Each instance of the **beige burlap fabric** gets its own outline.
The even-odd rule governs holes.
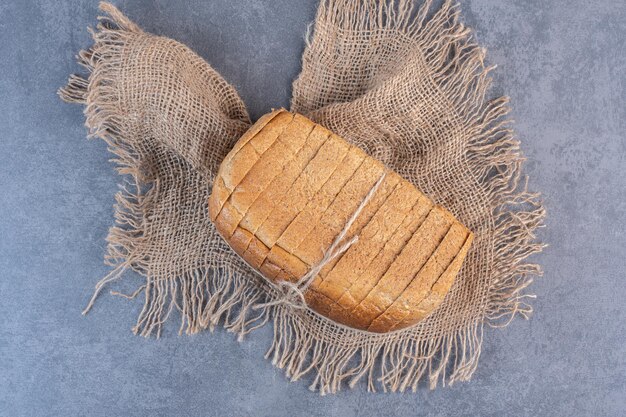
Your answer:
[[[537,196],[519,185],[522,157],[506,117],[507,99],[486,100],[489,68],[483,66],[484,51],[471,41],[468,30],[458,21],[459,10],[448,1],[439,8],[404,0],[322,0],[304,53],[302,72],[294,84],[292,110],[303,113],[359,146],[388,165],[449,210],[476,233],[476,241],[455,284],[441,307],[425,320],[411,328],[387,334],[375,334],[343,327],[310,311],[272,303],[280,294],[248,269],[218,235],[208,218],[207,203],[213,177],[222,159],[250,123],[245,107],[234,89],[204,61],[179,42],[145,33],[108,3],[100,6],[108,14],[93,33],[95,46],[80,54],[80,61],[90,72],[88,79],[74,76],[60,94],[65,100],[86,104],[86,122],[91,134],[107,141],[127,182],[117,197],[116,226],[110,230],[107,260],[114,270],[98,284],[88,310],[103,287],[132,268],[147,280],[138,290],[146,299],[134,330],[142,335],[160,334],[162,323],[174,312],[182,317],[180,332],[193,333],[219,325],[242,336],[271,320],[275,336],[267,355],[294,380],[304,377],[323,395],[364,379],[369,389],[399,390],[416,389],[421,380],[433,386],[469,379],[477,366],[484,325],[503,326],[518,314],[526,317],[531,310],[526,289],[540,268],[523,260],[542,248],[533,235],[545,214]]]

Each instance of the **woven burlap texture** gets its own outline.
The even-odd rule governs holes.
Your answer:
[[[125,180],[115,208],[116,225],[110,229],[106,259],[113,271],[98,283],[87,312],[102,289],[131,269],[145,277],[145,283],[132,295],[144,294],[145,302],[133,331],[142,335],[160,334],[162,325],[174,311],[182,317],[180,331],[190,334],[219,325],[242,336],[271,320],[275,335],[267,356],[294,381],[304,377],[322,394],[336,392],[345,384],[352,386],[363,380],[369,390],[401,391],[417,389],[421,380],[433,387],[470,379],[479,361],[484,325],[503,326],[519,315],[526,317],[532,310],[526,288],[541,269],[524,258],[543,249],[533,235],[545,215],[538,194],[528,192],[520,178],[523,159],[509,124],[507,98],[487,99],[490,69],[483,64],[485,52],[472,41],[469,31],[458,21],[459,9],[448,0],[440,7],[403,0],[322,0],[311,32],[307,34],[301,74],[294,83],[291,110],[310,117],[382,161],[450,211],[476,234],[475,242],[445,302],[429,317],[411,328],[384,335],[345,328],[307,309],[295,309],[283,303],[271,303],[282,295],[251,271],[221,239],[209,219],[207,203],[215,173],[223,158],[251,123],[244,104],[233,87],[191,50],[174,40],[145,33],[107,2],[99,6],[106,14],[93,32],[94,47],[79,54],[79,62],[89,70],[88,78],[73,76],[60,93],[64,100],[84,104],[89,135],[105,139]]]

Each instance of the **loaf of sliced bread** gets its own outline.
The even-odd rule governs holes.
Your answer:
[[[244,134],[224,160],[215,179],[209,202],[210,217],[220,234],[237,254],[270,281],[285,280],[295,282],[320,263],[339,234],[345,232],[344,241],[358,237],[345,251],[326,263],[304,292],[306,303],[310,308],[334,321],[358,329],[381,333],[412,326],[432,313],[442,302],[452,286],[472,243],[473,234],[444,208],[435,204],[412,184],[340,137],[301,115],[281,109],[265,115]],[[354,221],[346,226],[357,211]]]

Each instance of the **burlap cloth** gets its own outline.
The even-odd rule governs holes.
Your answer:
[[[136,295],[142,292],[146,300],[134,330],[142,335],[160,334],[163,322],[175,311],[182,317],[180,332],[193,333],[220,326],[241,336],[271,320],[275,334],[267,356],[293,380],[306,376],[313,388],[325,394],[365,379],[369,390],[415,390],[422,379],[431,386],[468,380],[478,365],[484,325],[502,326],[518,315],[526,317],[531,311],[526,289],[540,268],[523,260],[542,248],[533,235],[545,214],[536,194],[530,193],[519,182],[523,158],[509,125],[507,98],[485,99],[490,82],[483,61],[486,52],[472,41],[468,30],[458,20],[459,10],[449,1],[436,10],[428,0],[419,6],[410,1],[322,0],[302,58],[302,72],[294,83],[291,110],[304,114],[359,146],[392,168],[450,211],[474,232],[477,238],[447,299],[430,317],[411,328],[387,334],[375,334],[343,327],[306,309],[298,311],[283,304],[268,305],[279,293],[249,270],[219,236],[209,220],[207,202],[214,176],[223,157],[251,123],[244,104],[233,87],[195,53],[174,40],[145,33],[107,2],[100,5],[107,14],[93,33],[94,47],[80,53],[80,62],[89,70],[89,78],[73,76],[60,93],[65,100],[84,104],[89,134],[106,140],[125,180],[115,208],[116,225],[109,230],[107,262],[115,268],[98,285],[87,311],[102,288],[131,268],[146,278]]]

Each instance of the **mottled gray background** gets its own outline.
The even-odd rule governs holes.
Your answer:
[[[535,316],[529,321],[518,320],[504,330],[486,329],[480,366],[471,382],[432,392],[423,389],[414,394],[370,394],[362,388],[323,398],[308,391],[306,383],[291,383],[263,357],[271,336],[269,326],[240,343],[223,330],[190,337],[176,337],[177,323],[171,322],[161,340],[139,338],[129,331],[142,304],[104,295],[87,318],[80,315],[97,280],[108,272],[102,261],[118,181],[103,142],[86,140],[81,107],[61,103],[55,93],[70,73],[80,71],[73,58],[78,50],[91,44],[85,28],[95,23],[95,0],[23,1],[0,0],[0,416],[184,416],[306,416],[447,415],[480,416],[620,416],[626,415],[626,178],[626,146],[624,137],[626,114],[626,7],[623,1],[555,1],[479,0],[463,2],[464,18],[489,52],[488,61],[500,65],[495,74],[494,93],[511,95],[517,131],[527,157],[532,189],[543,191],[549,215],[542,237],[552,246],[535,259],[545,266],[545,277],[535,281]],[[255,118],[273,107],[288,105],[291,82],[299,71],[305,27],[314,17],[317,1],[235,0],[193,1],[142,0],[117,2],[121,9],[145,29],[187,43],[237,87]],[[117,286],[127,291],[139,284],[138,276]]]

